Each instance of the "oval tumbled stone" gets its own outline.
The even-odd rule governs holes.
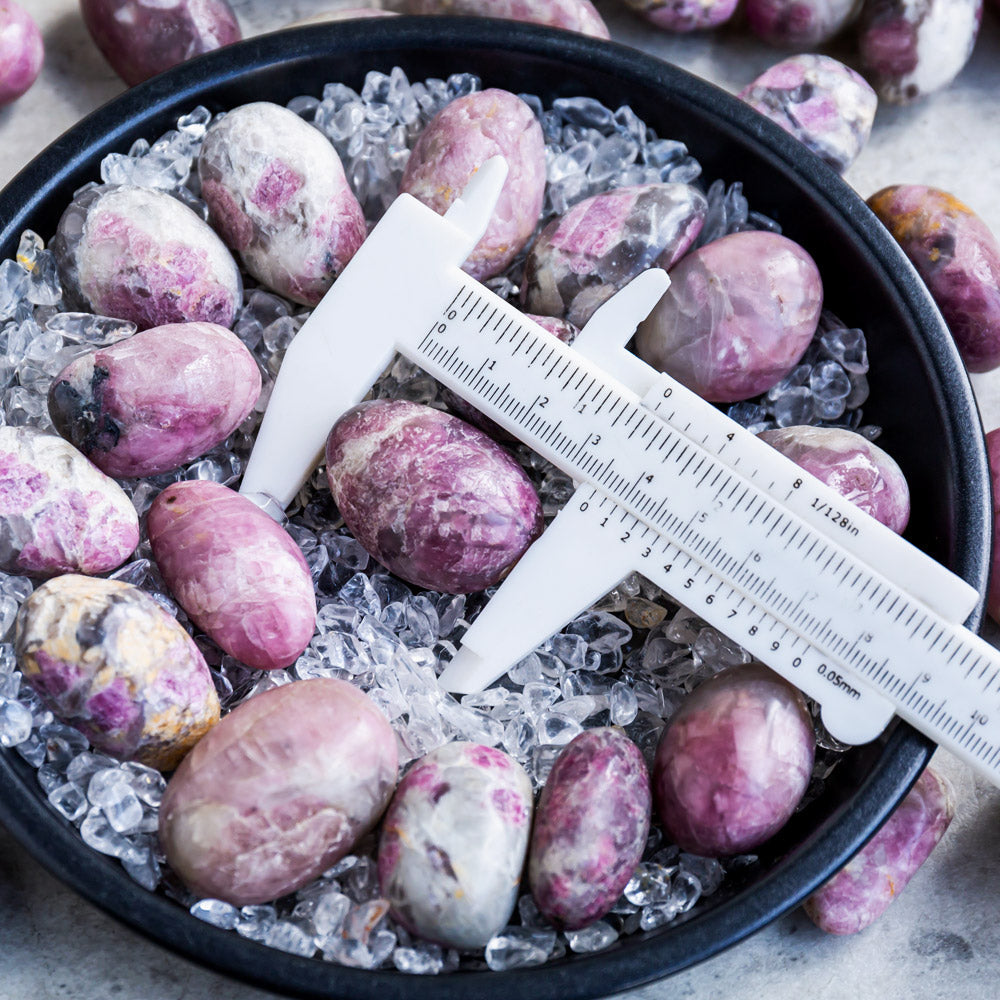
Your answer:
[[[137,512],[123,490],[62,438],[27,427],[0,426],[0,570],[42,577],[65,573],[101,573],[120,566],[137,546],[140,537]]]
[[[134,586],[119,581],[65,574],[44,583],[27,598],[18,616],[15,650],[24,677],[56,716],[83,732],[98,750],[123,760],[133,760],[164,770],[171,770],[219,719],[220,705],[209,669],[191,637],[155,600]]]

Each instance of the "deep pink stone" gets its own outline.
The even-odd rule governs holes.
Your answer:
[[[624,0],[628,5],[638,12],[656,27],[672,32],[681,33],[713,28],[726,22],[733,16],[739,0]]]
[[[995,428],[985,435],[991,479],[993,506],[993,529],[990,582],[987,598],[987,611],[994,620],[1000,623],[1000,428]]]
[[[0,106],[10,103],[24,94],[33,84],[41,69],[44,57],[44,48],[41,33],[34,19],[14,0],[4,0],[0,5]]]
[[[803,49],[809,49],[822,44],[835,36],[855,18],[861,6],[859,0],[746,0],[744,7],[748,25],[757,36],[774,45]]]

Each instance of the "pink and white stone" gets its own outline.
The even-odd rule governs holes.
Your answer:
[[[191,209],[166,193],[133,187],[86,188],[65,211],[52,246],[67,293],[96,313],[132,321],[141,329],[176,323],[200,321],[231,327],[242,298],[242,281],[235,261],[220,238]]]
[[[928,767],[883,826],[852,860],[802,904],[806,913],[820,929],[828,933],[842,935],[856,933],[877,920],[905,887],[930,855],[945,833],[955,813],[954,793],[946,778]]]
[[[44,46],[41,33],[36,22],[21,5],[13,0],[0,0],[0,106],[9,104],[27,92],[38,76],[44,61]]]
[[[140,537],[137,512],[123,490],[62,438],[27,427],[1,426],[0,431],[0,570],[42,578],[63,573],[102,573],[120,566],[135,549]]]
[[[877,95],[863,77],[839,61],[824,55],[797,55],[784,60],[767,70],[738,95],[742,100],[786,130],[838,172],[843,173],[855,160],[868,140],[877,110]]]
[[[733,16],[739,0],[625,0],[626,4],[639,13],[654,26],[671,32],[682,33],[712,28],[727,22]]]
[[[499,154],[506,160],[509,171],[486,232],[463,265],[464,270],[479,281],[502,272],[529,240],[541,215],[546,178],[545,145],[540,125],[528,105],[515,95],[501,89],[488,89],[453,100],[432,119],[417,140],[401,180],[400,191],[411,195],[440,214],[444,214],[477,170],[490,158]]]
[[[237,107],[209,128],[198,158],[198,173],[211,221],[229,247],[238,253],[247,271],[268,288],[305,305],[316,305],[368,235],[362,209],[349,185],[337,153],[321,132],[288,109],[266,101]]]
[[[397,12],[371,7],[353,7],[334,10],[299,19],[288,25],[289,28],[314,24],[373,17],[394,16]]]
[[[861,0],[746,0],[744,7],[747,23],[754,34],[773,45],[808,50],[827,42],[852,23],[861,8]]]
[[[227,0],[79,0],[84,22],[95,43],[117,74],[131,87],[160,72],[203,53],[240,40],[242,36],[235,13]]]
[[[699,190],[687,184],[665,183],[618,188],[581,201],[547,225],[533,245],[526,261],[522,300],[527,311],[565,318],[581,328],[600,305],[641,272],[652,267],[669,268],[686,252],[702,228],[708,203]]]
[[[670,287],[638,330],[635,349],[650,365],[669,374],[710,402],[727,402],[747,399],[766,391],[786,376],[802,357],[818,325],[822,304],[822,283],[817,265],[801,246],[775,233],[746,231],[728,235],[691,252],[672,268]]]
[[[988,372],[1000,366],[1000,241],[972,209],[946,191],[922,185],[895,185],[883,189],[870,196],[867,203],[890,232],[918,271],[942,313],[966,367],[972,372]]]
[[[980,28],[983,0],[872,0],[864,4],[858,28],[858,44],[862,63],[880,97],[892,103],[907,103],[944,87],[955,78],[969,60]]]
[[[610,911],[633,874],[645,848],[651,813],[650,778],[640,750],[619,728],[592,728],[573,739],[559,755],[547,780],[538,803],[528,856],[528,876],[532,895],[541,913],[557,927],[576,929],[588,925]]]
[[[49,411],[56,429],[105,473],[116,478],[153,476],[190,462],[226,439],[250,413],[261,391],[261,375],[254,358],[238,338],[224,327],[206,323],[190,323],[157,327],[73,360],[54,380],[48,396]]]
[[[691,693],[668,723],[656,752],[653,781],[657,811],[667,833],[683,849],[706,857],[747,852],[765,842],[784,825],[803,796],[811,776],[815,750],[813,727],[802,693],[760,663],[752,663],[725,670],[704,682]]]
[[[483,16],[537,23],[580,33],[603,39],[610,39],[610,33],[604,21],[590,0],[395,0],[394,6],[405,14],[435,14]]]
[[[83,732],[96,749],[122,760],[133,760],[163,770],[171,770],[219,719],[220,705],[208,667],[191,637],[155,600],[137,588],[123,582],[76,575],[62,575],[46,582],[27,598],[18,616],[15,651],[23,676],[57,718]]]
[[[904,531],[910,515],[910,492],[902,470],[890,455],[858,433],[846,429],[808,426],[793,426],[763,431],[759,437],[801,467],[835,490],[854,505],[872,516],[898,534]]]
[[[372,556],[406,581],[431,589],[454,593],[477,591],[500,581],[542,531],[543,521],[540,501],[529,479],[509,454],[478,429],[443,411],[401,400],[377,400],[363,403],[344,414],[332,429],[326,447],[327,474],[334,500],[350,531]]]
[[[240,906],[270,901],[303,886],[339,860],[375,825],[395,788],[398,760],[395,734],[375,703],[363,692],[345,681],[326,678],[296,681],[262,693],[239,705],[194,748],[169,782],[160,809],[159,838],[170,865],[192,891]]]
[[[221,648],[249,666],[262,670],[290,666],[307,646],[315,629],[316,603],[311,576],[303,555],[290,536],[256,505],[238,493],[211,481],[186,481],[171,485],[156,497],[148,513],[147,528],[153,556],[170,591],[194,623],[206,632]]]
[[[531,827],[532,797],[530,780],[520,765],[499,749],[459,741],[442,746],[419,760],[401,781],[383,821],[378,851],[378,873],[381,893],[389,902],[393,917],[416,936],[455,948],[481,948],[507,924],[515,905]]]

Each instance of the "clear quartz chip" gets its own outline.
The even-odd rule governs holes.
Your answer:
[[[236,928],[240,919],[240,911],[233,905],[218,899],[206,898],[197,901],[189,909],[191,915],[205,922],[226,930],[232,930]]]
[[[20,702],[7,698],[0,698],[0,745],[7,747],[14,747],[25,742],[30,737],[32,729],[32,711]]]
[[[604,920],[599,920],[581,929],[565,932],[566,941],[572,951],[580,953],[595,952],[606,948],[617,940],[619,935],[617,930]]]
[[[501,971],[538,965],[547,961],[556,941],[556,932],[550,928],[532,928],[509,926],[490,940],[485,949],[485,959],[489,968],[494,971]]]

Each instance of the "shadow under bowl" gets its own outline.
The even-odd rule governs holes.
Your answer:
[[[860,199],[838,176],[784,132],[726,93],[666,63],[630,48],[530,25],[470,19],[401,17],[321,25],[262,36],[181,65],[115,99],[67,132],[0,192],[0,258],[12,257],[25,227],[49,238],[75,189],[98,177],[102,156],[127,150],[136,138],[155,139],[199,103],[216,112],[258,99],[282,103],[299,94],[317,94],[326,82],[342,81],[360,90],[366,72],[401,66],[412,80],[473,71],[489,86],[538,94],[547,102],[560,96],[590,95],[613,107],[627,102],[660,136],[682,140],[702,163],[705,179],[741,180],[752,208],[770,216],[813,255],[824,278],[827,309],[866,332],[872,363],[866,421],[885,428],[880,442],[903,467],[914,498],[908,538],[984,593],[988,568],[990,505],[989,481],[981,426],[968,378],[939,313],[904,255]],[[895,722],[878,742],[849,750],[822,793],[760,851],[761,866],[738,885],[731,882],[672,926],[628,936],[598,954],[568,956],[541,967],[503,972],[465,972],[427,978],[390,971],[362,971],[286,954],[202,923],[167,898],[141,889],[115,861],[87,849],[75,830],[48,806],[31,768],[12,751],[0,752],[0,820],[48,870],[86,898],[157,942],[205,965],[277,992],[314,998],[488,1000],[520,996],[557,1000],[603,996],[668,975],[735,944],[793,906],[837,869],[870,837],[923,769],[934,745],[906,724]],[[978,626],[981,606],[967,624]]]

